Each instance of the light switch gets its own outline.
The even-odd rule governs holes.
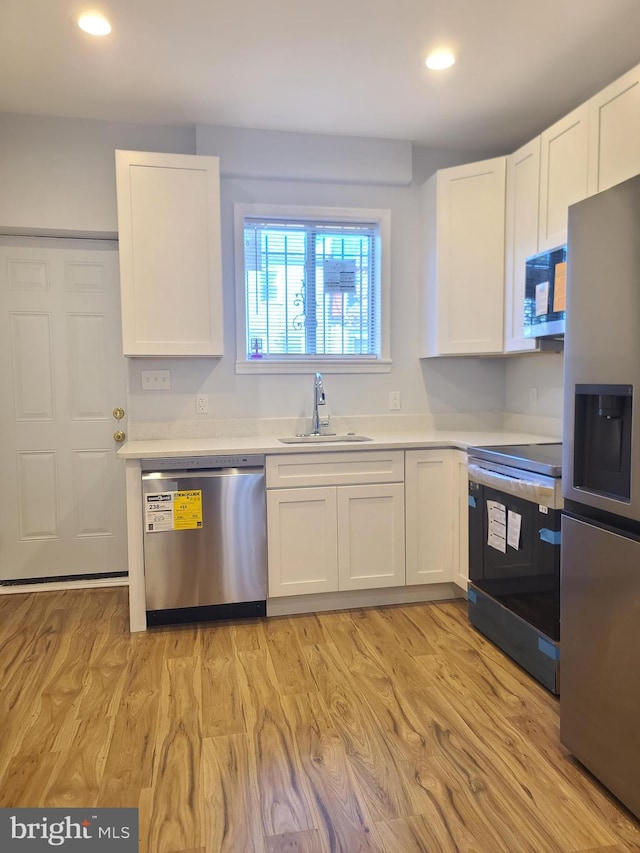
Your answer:
[[[170,370],[141,370],[141,381],[143,390],[171,390],[171,379]]]

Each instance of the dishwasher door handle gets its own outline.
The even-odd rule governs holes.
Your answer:
[[[264,467],[243,467],[241,468],[199,469],[172,470],[157,472],[149,472],[142,474],[142,481],[157,480],[169,480],[203,478],[213,478],[234,477],[252,475],[264,475]]]

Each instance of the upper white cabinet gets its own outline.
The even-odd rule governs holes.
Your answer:
[[[568,207],[587,197],[588,193],[589,105],[585,103],[553,125],[541,134],[539,224],[538,250],[542,251],[559,246],[567,242]]]
[[[524,337],[523,326],[526,257],[567,243],[568,209],[574,203],[640,173],[640,69],[639,65],[509,156],[442,170],[431,177],[422,188],[423,237],[425,250],[421,356],[476,355],[537,351],[541,345],[534,339]]]
[[[503,347],[504,271],[505,177],[506,157],[501,157],[438,171],[423,186],[423,206],[425,249],[425,272],[426,288],[423,301],[423,335],[422,356],[502,353]]]
[[[532,351],[537,348],[536,340],[524,336],[525,264],[527,257],[537,252],[538,242],[538,222],[540,175],[540,137],[537,137],[507,158],[506,173],[505,268],[505,301],[504,352],[521,352]]]
[[[589,100],[589,134],[590,138],[588,184],[589,194],[595,194],[640,173],[640,67],[639,65]]]
[[[219,161],[216,157],[154,153],[118,150],[116,154],[116,169],[123,338],[124,355],[132,356],[221,356],[223,352],[223,325],[221,271]]]

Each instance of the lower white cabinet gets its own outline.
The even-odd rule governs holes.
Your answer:
[[[405,458],[406,525],[406,581],[407,585],[449,582],[454,580],[455,554],[455,515],[458,510],[457,491],[454,487],[454,451],[447,449],[406,451]]]
[[[267,458],[267,509],[269,597],[385,587],[403,586],[405,582],[404,491],[404,452],[394,451],[364,451],[272,456]]]
[[[468,516],[469,512],[469,500],[467,451],[455,450],[453,454],[454,482],[454,500],[458,506],[454,506],[454,546],[455,552],[453,581],[467,593],[469,572],[469,546],[468,542],[469,526]]]
[[[338,531],[336,487],[299,488],[273,489],[267,491],[267,516],[269,583],[269,597],[336,591],[338,587]]]
[[[338,531],[338,556],[339,590],[364,589],[405,585],[404,491],[403,483],[390,484],[337,487]]]
[[[421,450],[355,451],[268,456],[266,461],[269,598],[339,591],[447,583],[455,583],[466,590],[467,568],[467,498],[466,451],[435,448]]]

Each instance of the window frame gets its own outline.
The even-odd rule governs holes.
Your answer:
[[[328,207],[289,205],[234,203],[235,276],[236,302],[236,373],[264,373],[283,374],[306,373],[319,369],[327,373],[370,373],[391,372],[390,341],[390,246],[391,212],[386,209]],[[329,356],[320,354],[279,357],[271,356],[261,359],[249,359],[246,352],[246,302],[244,256],[244,219],[251,216],[298,220],[337,222],[375,222],[379,230],[379,274],[380,356],[367,355]]]

